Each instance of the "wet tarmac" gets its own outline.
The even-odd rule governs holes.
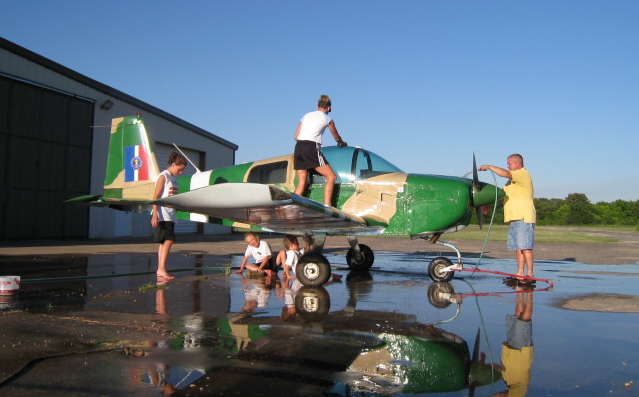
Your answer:
[[[177,396],[345,396],[413,395],[490,396],[509,391],[509,396],[562,396],[639,395],[639,346],[638,265],[586,265],[572,261],[536,261],[536,278],[553,279],[553,286],[539,281],[533,288],[505,285],[504,276],[487,273],[458,272],[450,283],[433,283],[427,275],[427,264],[435,257],[429,253],[376,251],[374,268],[368,272],[349,272],[343,253],[330,253],[326,256],[342,279],[320,288],[301,287],[294,281],[229,273],[229,266],[238,266],[241,257],[172,252],[169,262],[176,280],[157,285],[155,254],[147,253],[0,256],[0,271],[23,277],[18,296],[0,296],[0,383],[0,396],[155,396],[165,394]],[[515,267],[512,259],[483,258],[479,268],[510,273]],[[466,268],[475,268],[478,258],[464,260]]]

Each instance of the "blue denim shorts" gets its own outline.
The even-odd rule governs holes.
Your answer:
[[[535,223],[527,223],[522,220],[511,221],[509,225],[507,244],[507,249],[512,251],[517,250],[533,249],[534,243],[534,233]]]
[[[508,345],[512,348],[520,350],[524,347],[532,346],[532,322],[520,320],[517,316],[511,315],[506,315],[506,332],[508,341]]]

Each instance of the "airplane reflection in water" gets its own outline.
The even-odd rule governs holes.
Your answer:
[[[358,296],[369,291],[370,283],[357,280],[373,280],[369,272],[351,272],[347,278],[349,297],[343,310],[330,312],[330,295],[324,287],[304,287],[295,280],[280,285],[285,291],[287,304],[280,316],[260,316],[252,311],[264,303],[243,306],[241,312],[218,318],[213,328],[205,331],[207,341],[193,342],[196,332],[185,338],[207,356],[205,368],[191,371],[175,368],[189,379],[181,379],[179,387],[165,386],[164,391],[176,395],[285,395],[319,396],[324,395],[359,396],[400,393],[410,394],[450,392],[468,389],[472,396],[476,387],[491,384],[501,380],[501,366],[484,362],[484,355],[479,353],[480,334],[478,330],[472,353],[464,339],[441,328],[441,324],[455,319],[460,311],[463,295],[454,293],[449,283],[431,283],[429,289],[429,301],[434,307],[442,308],[454,303],[457,308],[450,319],[429,323],[417,323],[415,315],[381,311],[356,310]],[[255,296],[250,287],[272,292],[279,279],[265,277],[244,285],[247,301]],[[275,283],[269,286],[262,285],[264,280]],[[159,301],[158,308],[166,307]]]

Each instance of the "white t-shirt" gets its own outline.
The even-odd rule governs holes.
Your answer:
[[[332,120],[326,113],[319,111],[310,112],[302,117],[300,131],[297,137],[297,140],[312,141],[322,144],[322,136],[326,128]]]
[[[248,245],[244,256],[253,256],[256,262],[257,263],[261,263],[266,256],[272,256],[272,252],[269,244],[265,240],[260,240],[260,243],[258,247],[254,247],[250,245]]]
[[[295,296],[297,293],[303,286],[297,279],[294,279],[290,289],[285,290],[285,303],[287,307],[295,307]]]
[[[287,250],[286,253],[286,259],[285,264],[289,267],[289,271],[293,274],[295,274],[295,267],[298,262],[299,258],[304,254],[303,249],[298,249],[300,250]]]
[[[270,296],[270,290],[257,287],[248,290],[244,290],[245,294],[246,301],[257,301],[257,307],[266,307]]]

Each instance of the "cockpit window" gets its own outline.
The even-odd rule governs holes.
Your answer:
[[[384,174],[402,171],[398,168],[375,154],[364,150],[358,149],[355,153],[352,166],[352,173],[358,181]]]
[[[348,147],[341,148],[331,146],[322,148],[323,153],[336,174],[337,178],[336,183],[352,183],[356,180],[361,180],[388,173],[401,172],[400,169],[379,156],[373,153],[360,148]],[[313,175],[313,183],[324,183],[324,178],[320,175]]]
[[[272,163],[259,165],[251,169],[247,179],[248,182],[265,184],[286,183],[288,161],[281,161]]]

